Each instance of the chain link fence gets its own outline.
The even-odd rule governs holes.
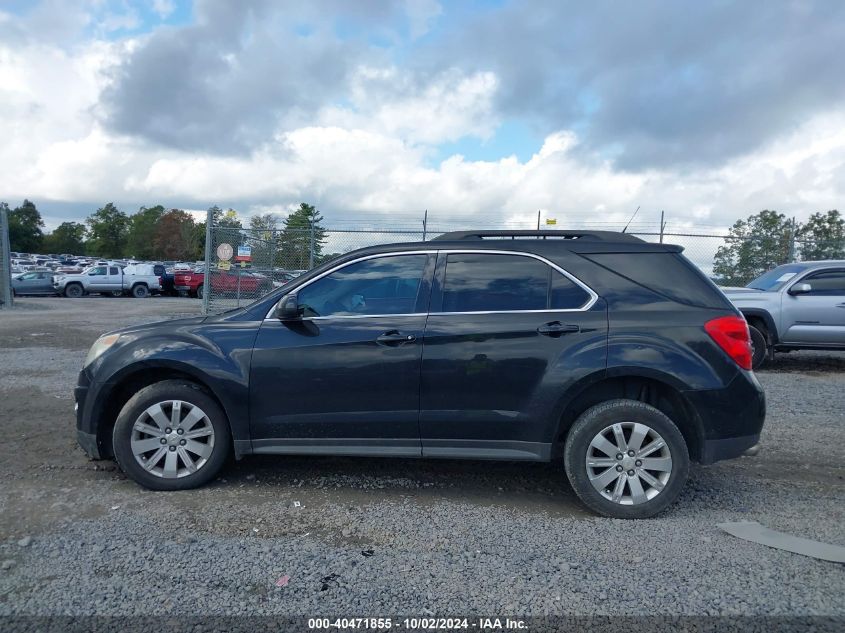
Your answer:
[[[356,249],[381,244],[422,241],[423,231],[399,230],[372,230],[350,229],[345,230],[305,229],[256,230],[212,225],[207,235],[203,289],[197,293],[203,298],[205,313],[216,313],[246,305],[288,282],[309,269]]]
[[[206,272],[202,291],[198,293],[204,300],[204,313],[217,313],[249,304],[313,267],[356,249],[380,244],[425,241],[454,228],[439,230],[430,227],[422,230],[366,228],[326,229],[322,228],[261,230],[212,225],[209,221],[207,225]],[[648,242],[663,242],[682,246],[687,257],[718,284],[727,286],[744,285],[760,274],[783,263],[806,260],[845,258],[845,240],[823,243],[790,235],[780,239],[754,237],[738,238],[715,234],[676,232],[630,232]]]
[[[4,205],[0,205],[0,309],[7,308],[11,308],[12,304],[11,271],[11,257],[9,237],[9,223],[8,210]]]

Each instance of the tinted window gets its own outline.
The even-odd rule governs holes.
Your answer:
[[[679,303],[703,307],[731,307],[730,303],[717,287],[699,270],[678,253],[662,252],[660,253],[604,253],[587,255],[588,258],[631,281]]]
[[[369,259],[348,265],[316,281],[297,292],[298,302],[304,309],[304,317],[327,316],[393,314],[407,314],[416,312],[418,295],[428,255],[403,255]]]
[[[590,296],[586,291],[564,275],[551,268],[551,286],[549,307],[552,309],[576,309],[582,307],[590,300]]]
[[[449,254],[445,274],[442,311],[447,312],[500,311],[517,310],[542,310],[547,308],[550,272],[550,266],[540,261],[526,256],[487,254]]]
[[[109,275],[118,275],[120,274],[120,270],[116,267],[112,267],[110,268],[109,269]]]
[[[834,296],[845,295],[845,271],[826,271],[813,274],[805,278],[801,283],[809,283],[813,289],[807,294],[821,296]]]

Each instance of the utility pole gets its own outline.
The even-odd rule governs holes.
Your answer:
[[[211,254],[214,247],[212,241],[212,230],[213,214],[211,208],[208,208],[206,218],[206,232],[205,255],[205,267],[202,304],[202,313],[208,315],[210,295],[212,292],[212,278],[211,263],[212,259]]]
[[[664,212],[665,211],[661,210],[660,227],[660,232],[659,243],[663,244],[664,238],[665,223],[664,220]]]
[[[797,226],[796,219],[793,215],[791,222],[788,251],[788,262],[795,262],[795,253]]]
[[[4,275],[0,283],[0,288],[2,288],[2,307],[7,308],[11,308],[13,301],[11,283],[11,263],[9,233],[9,226],[8,209],[5,204],[0,207],[0,255],[3,259],[0,263],[0,274]]]
[[[427,233],[427,208],[424,212],[423,226],[423,230],[422,241],[426,241]]]
[[[539,232],[540,228],[540,220],[541,210],[538,210],[537,215],[537,229]]]
[[[316,242],[315,235],[315,222],[312,216],[310,227],[310,238],[309,261],[309,269],[313,269],[315,262],[315,246]]]

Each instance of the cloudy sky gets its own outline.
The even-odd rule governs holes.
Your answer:
[[[625,2],[376,0],[287,2],[279,0],[89,0],[0,1],[0,198],[15,206],[25,197],[36,201],[50,228],[67,219],[80,219],[111,199],[128,212],[154,203],[199,210],[215,203],[248,213],[288,210],[302,200],[317,204],[332,225],[417,226],[425,208],[436,225],[490,226],[500,222],[530,226],[539,210],[562,225],[622,226],[639,205],[636,226],[654,227],[664,209],[671,228],[698,227],[716,229],[766,207],[803,218],[811,212],[843,207],[845,188],[845,3],[839,1],[703,2]]]

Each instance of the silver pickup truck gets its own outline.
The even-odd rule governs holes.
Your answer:
[[[753,367],[758,369],[767,359],[773,359],[774,353],[802,349],[845,350],[845,260],[829,260],[781,265],[755,279],[743,288],[722,288],[726,295],[745,317],[749,325],[753,350]]]
[[[96,293],[115,296],[119,296],[127,294],[137,298],[143,298],[161,290],[159,277],[154,274],[153,266],[128,266],[124,268],[114,264],[90,266],[80,274],[69,274],[57,275],[53,277],[53,287],[57,293],[69,297],[80,297],[86,294]]]

